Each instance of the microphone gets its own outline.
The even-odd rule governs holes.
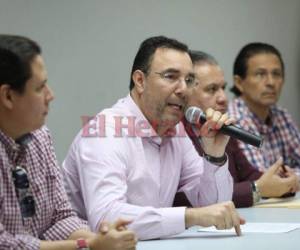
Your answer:
[[[220,132],[224,134],[239,140],[243,141],[244,143],[252,145],[256,147],[260,148],[263,142],[263,138],[259,136],[250,133],[237,126],[233,125],[224,125],[220,128]],[[194,124],[202,124],[206,122],[206,118],[205,115],[200,108],[191,106],[187,109],[185,113],[185,117],[189,123]]]

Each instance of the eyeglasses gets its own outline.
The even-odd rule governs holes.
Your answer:
[[[12,175],[18,200],[20,206],[22,217],[25,218],[31,217],[35,215],[35,203],[34,199],[32,195],[26,170],[23,168],[19,166],[18,166],[12,171]]]
[[[154,73],[159,75],[162,79],[171,84],[175,84],[180,83],[182,76],[179,72],[175,71],[166,71],[164,72],[154,72]],[[196,85],[195,75],[191,73],[184,77],[184,80],[185,82],[188,87],[192,87],[192,86]]]

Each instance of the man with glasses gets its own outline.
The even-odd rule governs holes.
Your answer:
[[[39,45],[35,42],[25,37],[9,35],[0,35],[0,173],[0,249],[50,250],[70,250],[83,249],[87,250],[114,249],[118,246],[122,249],[133,249],[136,243],[134,233],[124,229],[128,221],[119,221],[114,225],[108,228],[101,228],[102,234],[95,234],[87,230],[86,223],[77,217],[75,213],[71,208],[64,189],[48,129],[43,126],[49,110],[49,104],[54,98],[53,93],[47,83],[47,74]]]
[[[67,190],[73,205],[80,216],[88,220],[91,227],[96,231],[103,220],[111,221],[115,217],[125,218],[134,221],[128,227],[135,231],[140,239],[147,239],[163,237],[182,232],[187,228],[194,225],[211,226],[221,229],[234,227],[240,236],[240,226],[244,221],[238,214],[231,200],[232,194],[232,179],[228,170],[227,158],[224,152],[229,138],[208,128],[219,128],[224,124],[230,124],[231,120],[225,115],[210,109],[206,114],[208,121],[203,125],[201,130],[206,159],[199,156],[188,137],[182,133],[182,127],[179,123],[182,118],[186,102],[186,89],[195,84],[192,62],[189,56],[187,46],[173,39],[160,36],[146,39],[141,45],[134,61],[131,74],[130,93],[127,97],[119,100],[112,108],[104,110],[88,123],[76,137],[63,164],[63,169]],[[178,189],[185,193],[196,208],[172,208],[173,199]]]

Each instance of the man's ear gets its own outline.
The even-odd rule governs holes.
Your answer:
[[[236,75],[234,75],[234,85],[241,93],[242,95],[243,91],[243,87],[242,78],[240,76]]]
[[[138,94],[142,94],[145,88],[145,74],[140,70],[135,70],[132,75],[132,79],[135,85],[135,88]]]
[[[3,106],[8,109],[12,109],[13,107],[13,95],[14,95],[13,91],[9,85],[7,84],[3,84],[1,85],[0,86],[0,102],[2,105]]]

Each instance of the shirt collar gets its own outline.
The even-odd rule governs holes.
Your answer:
[[[10,151],[19,151],[21,148],[25,146],[30,142],[32,138],[32,134],[30,133],[26,134],[22,136],[16,140],[15,140],[8,136],[2,131],[0,129],[0,140],[3,145]]]
[[[247,115],[245,116],[250,118],[250,122],[254,124],[257,128],[260,134],[268,134],[271,129],[272,132],[274,125],[275,127],[275,123],[273,122],[274,116],[275,105],[270,107],[270,111],[267,120],[267,122],[263,121],[254,113],[250,111],[250,110],[243,99],[241,97],[237,98],[238,104],[242,109],[243,113]],[[242,119],[244,118],[242,117],[241,117]]]

